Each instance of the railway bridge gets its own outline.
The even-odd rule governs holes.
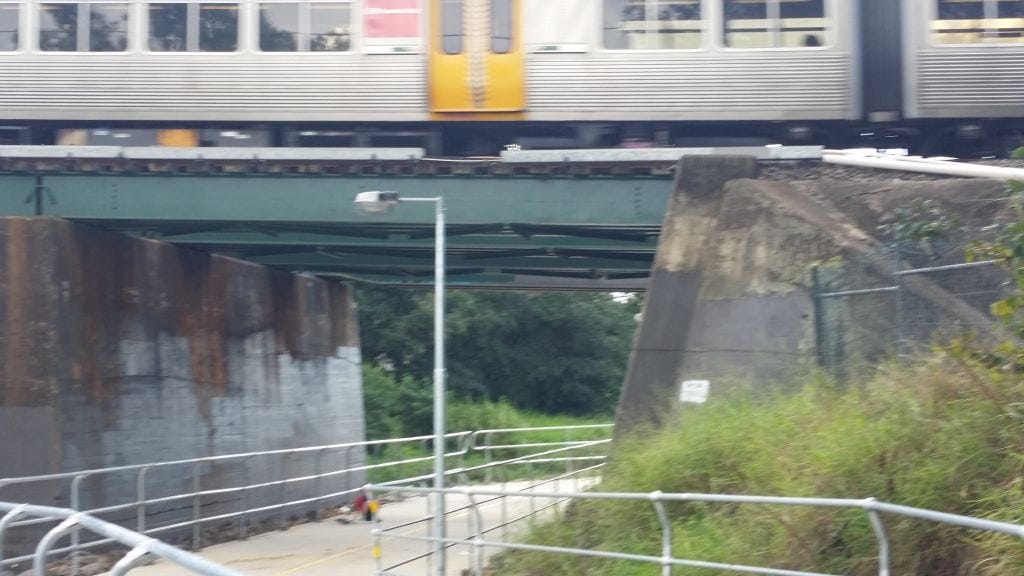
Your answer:
[[[172,558],[175,551],[81,516],[77,510],[141,510],[140,533],[153,525],[194,528],[205,522],[181,520],[189,510],[213,522],[246,515],[271,511],[316,513],[325,498],[350,494],[361,478],[350,473],[343,488],[320,485],[327,475],[371,469],[364,447],[358,329],[352,294],[338,279],[416,286],[429,284],[434,268],[433,214],[410,205],[385,217],[357,214],[352,201],[359,192],[384,189],[410,197],[444,197],[449,210],[449,284],[477,288],[648,290],[649,298],[624,387],[616,431],[658,416],[690,381],[708,380],[714,391],[731,369],[772,376],[814,357],[813,300],[801,282],[810,262],[879,245],[872,233],[877,216],[917,193],[931,194],[955,207],[997,194],[1001,182],[937,183],[929,189],[833,181],[795,185],[785,173],[759,179],[758,162],[784,161],[760,172],[797,169],[792,163],[821,157],[821,149],[749,149],[511,152],[498,159],[428,159],[418,150],[290,150],[31,148],[0,149],[0,437],[23,439],[0,444],[0,483],[6,502],[44,502],[42,508],[21,508],[0,502],[0,512],[64,519],[69,529],[79,525]],[[879,510],[1018,534],[1017,529],[860,500],[745,499],[696,494],[710,502],[851,507],[876,517]],[[990,319],[933,283],[907,280],[906,287],[961,322],[982,323]],[[602,495],[655,503],[691,499],[696,495]],[[667,552],[661,557],[623,558],[671,566],[696,566]],[[296,483],[316,483],[312,496],[294,488]],[[878,265],[870,273],[892,279],[894,272]],[[888,544],[880,529],[880,567]],[[101,482],[99,469],[115,474]]]
[[[394,190],[406,196],[444,197],[447,210],[447,273],[450,286],[643,290],[653,261],[676,161],[684,154],[750,154],[767,161],[821,158],[819,147],[766,148],[543,151],[510,151],[495,159],[430,159],[419,149],[177,149],[97,147],[32,147],[0,146],[0,216],[55,216],[91,226],[239,258],[285,271],[311,274],[328,280],[351,279],[394,284],[432,283],[433,215],[428,209],[404,209],[383,217],[368,217],[357,212],[351,201],[359,191]]]

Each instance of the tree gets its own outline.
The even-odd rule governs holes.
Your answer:
[[[609,413],[615,405],[624,375],[635,322],[636,301],[618,301],[608,294],[481,292],[449,291],[446,303],[446,315],[448,388],[456,398],[497,401],[505,398],[518,408],[568,414]],[[432,337],[433,306],[432,294],[361,286],[357,292],[364,358],[392,371],[397,378],[408,376],[427,382],[431,379],[433,342]]]

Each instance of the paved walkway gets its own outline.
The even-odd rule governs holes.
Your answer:
[[[199,552],[206,558],[252,576],[373,576],[376,568],[373,552],[372,523],[341,523],[335,517],[323,521],[295,526],[287,530],[256,535],[244,540],[211,546]],[[510,497],[479,505],[485,525],[490,527],[551,503],[548,499]],[[410,522],[427,516],[427,500],[422,495],[382,505],[380,513],[382,529]],[[386,567],[429,551],[432,545],[427,542],[385,537],[382,543],[382,563]],[[470,546],[456,546],[448,549],[448,576],[458,576],[471,565]],[[131,574],[139,576],[161,576],[190,574],[186,570],[164,561],[159,561],[151,565],[133,570]],[[469,510],[462,510],[448,514],[448,538],[460,538],[469,534]],[[542,487],[537,490],[564,492],[585,488],[593,484],[592,480],[582,479],[575,483],[570,479]],[[428,575],[428,565],[425,558],[394,569],[388,573],[410,576]],[[504,536],[513,537],[526,528],[526,521],[520,521],[506,530],[498,529],[486,535],[488,540],[500,539]],[[396,535],[427,536],[429,522],[420,522],[395,530]],[[465,497],[448,495],[446,509],[456,510],[469,504]],[[495,484],[495,489],[522,490],[526,483],[510,483],[503,486]],[[483,550],[487,556],[499,551],[493,548]]]

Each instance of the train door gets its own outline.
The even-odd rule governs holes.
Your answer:
[[[431,10],[429,44],[429,109],[441,118],[453,113],[471,113],[477,118],[517,116],[525,108],[526,90],[521,34],[523,17],[519,0],[431,0]]]

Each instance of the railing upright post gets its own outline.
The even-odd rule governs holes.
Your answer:
[[[662,530],[662,557],[661,572],[662,576],[671,576],[672,566],[671,562],[672,558],[672,527],[666,510],[663,503],[660,499],[662,493],[659,490],[651,493],[649,497],[657,513]]]
[[[67,517],[56,526],[46,533],[36,546],[33,561],[33,572],[35,576],[47,576],[47,557],[54,544],[66,533],[70,530],[73,531],[78,528],[79,519],[82,515],[80,512]],[[78,574],[78,563],[73,560],[77,557],[77,549],[72,551],[72,574]]]
[[[472,434],[467,434],[463,436],[460,458],[460,466],[464,471],[467,467],[467,462],[468,454],[472,446]],[[469,480],[468,476],[465,476],[465,481],[468,485]]]
[[[241,490],[240,499],[240,504],[241,508],[239,516],[238,527],[239,535],[241,539],[247,539],[248,533],[248,493],[249,491],[247,486],[243,486]],[[249,465],[251,457],[242,458],[243,470],[247,479],[253,477],[249,472]]]
[[[140,469],[137,474],[136,483],[136,524],[138,532],[144,534],[146,529],[146,493],[145,489],[146,475],[149,467],[147,466]]]
[[[878,572],[879,576],[890,576],[890,551],[888,537],[883,522],[874,507],[877,499],[869,498],[865,502],[864,508],[867,512],[878,542],[879,558],[878,557],[879,570]]]
[[[321,449],[316,452],[315,467],[315,474],[316,478],[315,483],[315,492],[316,494],[314,502],[316,509],[315,517],[317,522],[321,522],[323,518],[322,507],[322,500],[324,492],[322,485],[322,478],[323,474],[322,465],[322,461],[323,455],[326,449]]]
[[[432,519],[427,524],[428,549],[431,547],[432,539],[434,536],[434,522],[432,521],[435,507],[433,495],[428,493],[425,499],[426,502],[427,518]],[[426,558],[427,562],[427,574],[433,574],[434,572],[433,568],[434,554],[427,554]],[[424,482],[422,487],[427,488],[428,486],[426,482]]]
[[[372,514],[371,520],[373,523],[373,527],[371,531],[373,539],[373,546],[372,550],[375,566],[375,574],[379,575],[383,573],[382,546],[382,533],[380,515],[379,513]],[[367,501],[372,502],[375,497],[372,490],[367,488],[366,493]]]
[[[566,464],[566,473],[571,475],[572,469],[572,458],[575,456],[571,453],[567,455]],[[571,446],[572,438],[572,429],[565,429],[565,441],[567,446]]]
[[[466,495],[470,505],[471,513],[469,516],[473,519],[473,525],[475,525],[475,530],[471,529],[473,535],[472,548],[472,553],[474,576],[484,576],[484,527],[483,518],[477,503],[472,492],[467,491]]]
[[[821,274],[820,267],[816,265],[811,268],[812,300],[814,319],[815,343],[815,349],[817,363],[819,367],[827,369],[833,368],[829,365],[827,350],[827,342],[825,328],[824,307],[824,303],[821,295],[824,291],[822,287]]]
[[[287,530],[287,483],[285,482],[287,475],[286,469],[290,452],[282,453],[280,481],[281,493],[280,495],[279,530]]]
[[[193,550],[199,551],[202,547],[201,528],[200,520],[201,514],[201,462],[194,462],[192,469],[192,480],[193,500],[192,521],[193,525],[192,536],[192,542]]]
[[[491,462],[491,447],[492,433],[489,432],[484,435],[485,444],[484,449],[485,462],[484,460],[485,468],[485,483],[492,483],[492,470],[489,465]]]
[[[896,351],[896,355],[901,358],[907,353],[907,337],[905,331],[905,317],[903,291],[902,269],[902,258],[900,242],[897,240],[894,244],[894,266],[895,268],[894,281],[896,301],[896,330],[897,334]]]
[[[71,536],[72,547],[71,558],[72,573],[77,575],[79,567],[79,559],[80,531],[77,525],[73,525]],[[73,479],[71,485],[71,508],[76,511],[81,511],[81,492],[80,487],[81,483],[88,475],[76,475]]]
[[[21,516],[24,510],[27,505],[21,504],[12,509],[0,519],[0,568],[2,568],[2,563],[4,559],[4,536],[8,526]]]
[[[501,502],[501,511],[502,533],[503,542],[508,542],[508,497],[505,493],[500,496]],[[502,484],[502,490],[505,491],[506,487],[504,481]]]
[[[342,464],[344,472],[343,490],[347,493],[351,490],[351,450],[354,448],[350,446],[345,449],[343,456],[343,460]],[[364,454],[368,454],[369,451],[364,446]]]

